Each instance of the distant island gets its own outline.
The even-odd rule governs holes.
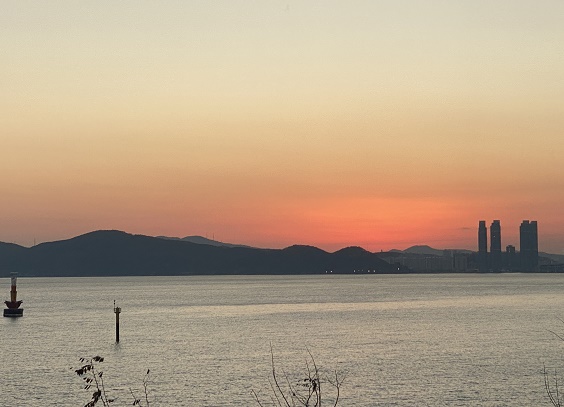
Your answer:
[[[122,231],[106,230],[92,232],[66,240],[43,243],[29,248],[10,243],[0,243],[0,277],[8,277],[13,270],[23,277],[74,276],[222,275],[282,274],[361,274],[376,273],[380,274],[426,272],[476,272],[476,253],[468,250],[440,250],[425,246],[415,246],[407,249],[373,253],[359,247],[349,247],[330,253],[312,246],[295,245],[282,249],[264,249],[215,241],[199,236],[176,238],[161,236],[156,237],[130,234]],[[564,272],[564,256],[541,253],[539,271]]]

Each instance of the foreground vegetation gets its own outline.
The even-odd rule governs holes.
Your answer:
[[[298,406],[309,407],[320,407],[325,404],[330,405],[337,406],[340,398],[340,391],[344,378],[340,376],[337,371],[332,371],[332,377],[322,376],[313,356],[311,352],[307,348],[308,358],[306,361],[305,371],[301,376],[293,377],[284,372],[280,376],[276,369],[274,355],[273,351],[271,346],[271,374],[269,379],[270,387],[269,393],[267,397],[271,406],[286,407],[294,407]],[[253,390],[251,392],[257,404],[261,407],[265,406],[257,391]],[[334,389],[333,394],[328,396],[324,392],[326,383]]]
[[[100,403],[103,407],[108,407],[117,400],[116,398],[110,397],[107,394],[104,382],[104,374],[99,365],[104,361],[104,357],[97,356],[90,358],[79,358],[81,365],[75,372],[83,381],[84,389],[88,391],[92,390],[91,400],[85,404],[85,407],[93,407]],[[144,392],[144,400],[137,397],[133,389],[129,388],[130,394],[133,399],[132,406],[141,406],[150,407],[149,396],[149,391],[148,387],[150,370],[147,370],[142,383]]]
[[[339,403],[344,376],[340,375],[338,371],[333,371],[330,377],[322,374],[311,352],[307,348],[307,357],[304,370],[296,374],[289,374],[285,371],[279,372],[276,366],[274,353],[271,346],[270,354],[271,362],[271,370],[268,380],[270,388],[261,390],[251,389],[251,396],[259,407],[321,407],[325,405],[337,407]],[[107,394],[104,379],[104,373],[101,368],[104,358],[100,356],[95,356],[91,358],[79,358],[80,366],[74,372],[83,380],[84,390],[91,392],[91,398],[83,407],[94,407],[99,404],[105,407],[112,407],[116,401],[116,397],[111,397]],[[544,365],[543,370],[545,390],[549,401],[555,407],[564,407],[564,391],[562,387],[562,381],[557,370],[549,371]],[[149,387],[150,375],[150,370],[147,370],[143,379],[141,397],[130,387],[129,392],[132,401],[129,405],[141,407],[151,407],[151,399]],[[564,337],[553,332],[560,340],[564,341]],[[327,386],[331,391],[326,393]]]
[[[307,350],[308,357],[305,364],[305,370],[297,374],[279,373],[275,365],[274,353],[271,346],[271,370],[269,380],[270,388],[266,390],[266,395],[262,396],[260,390],[251,389],[251,394],[258,407],[276,406],[281,407],[321,407],[325,405],[336,407],[339,402],[341,386],[344,379],[337,371],[333,371],[330,377],[323,375],[317,365],[311,352]],[[84,390],[91,392],[90,399],[83,407],[93,407],[99,405],[109,407],[114,405],[116,398],[108,395],[104,381],[104,373],[101,368],[104,358],[100,356],[89,358],[79,358],[80,366],[73,371],[83,380]],[[150,370],[147,370],[142,383],[142,394],[140,398],[133,389],[129,388],[129,392],[133,402],[127,405],[142,407],[151,407],[151,398],[149,388]],[[325,394],[326,385],[332,390],[331,394]]]

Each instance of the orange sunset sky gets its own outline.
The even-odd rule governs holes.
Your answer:
[[[4,1],[0,3],[0,240],[24,245],[68,238],[97,229],[118,229],[133,233],[174,236],[201,235],[223,241],[276,248],[305,243],[331,251],[354,244],[375,252],[425,243],[434,247],[476,249],[478,220],[501,219],[503,245],[519,245],[518,228],[523,218],[539,221],[539,250],[564,254],[564,2],[560,0],[287,1],[112,1]]]

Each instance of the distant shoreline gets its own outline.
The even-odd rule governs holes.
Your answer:
[[[414,246],[403,251],[378,252],[372,253],[360,247],[347,247],[334,252],[328,252],[312,246],[295,245],[282,249],[262,249],[214,241],[200,237],[170,238],[135,235],[115,230],[93,231],[67,240],[44,243],[28,248],[8,243],[0,243],[0,278],[9,276],[9,272],[18,272],[21,277],[89,277],[134,276],[281,275],[313,275],[336,274],[342,275],[369,274],[479,274],[524,272],[531,273],[547,273],[564,272],[564,256],[546,255],[540,269],[531,271],[515,269],[497,272],[478,272],[476,252],[466,250],[440,250],[425,246]]]

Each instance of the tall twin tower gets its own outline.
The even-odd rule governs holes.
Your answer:
[[[532,221],[524,220],[520,226],[520,252],[516,254],[514,246],[510,245],[506,246],[506,252],[502,254],[501,237],[501,226],[499,220],[494,220],[490,227],[490,253],[488,253],[487,242],[487,232],[486,221],[479,221],[478,236],[478,264],[479,270],[483,272],[490,271],[500,271],[504,270],[515,271],[536,271],[538,264],[538,234],[537,221]]]

